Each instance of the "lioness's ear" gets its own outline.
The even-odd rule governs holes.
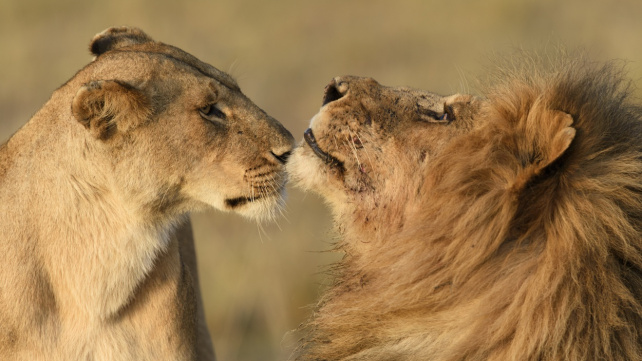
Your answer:
[[[123,133],[137,126],[150,116],[151,110],[147,97],[138,90],[124,83],[112,80],[106,81],[94,81],[86,84],[79,89],[72,102],[72,114],[81,124],[85,126],[96,139],[106,140],[118,133]]]
[[[94,36],[94,37],[90,43],[90,50],[93,55],[98,56],[108,51],[120,48],[137,44],[141,44],[154,41],[154,40],[141,30],[137,28],[129,27],[112,27]]]

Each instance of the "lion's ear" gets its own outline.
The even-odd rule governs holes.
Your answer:
[[[532,108],[528,116],[525,121],[525,127],[521,130],[525,136],[523,140],[522,148],[528,150],[528,158],[532,163],[526,165],[526,167],[518,174],[513,186],[514,189],[521,189],[530,179],[539,174],[566,153],[576,136],[576,129],[572,127],[573,123],[573,119],[571,115],[561,111],[548,109],[539,105]]]
[[[138,90],[124,83],[112,80],[106,81],[94,81],[86,84],[79,89],[72,102],[72,115],[97,139],[106,140],[118,133],[123,133],[137,126],[147,119],[151,112],[149,102],[146,96]]]
[[[558,159],[561,155],[565,153],[574,139],[576,134],[576,129],[570,126],[573,124],[573,119],[571,115],[560,111],[552,111],[551,116],[556,120],[552,123],[558,126],[553,126],[555,130],[554,130],[549,147],[548,157],[546,166],[550,165],[553,162]]]
[[[137,44],[141,44],[154,41],[154,40],[141,30],[133,27],[112,27],[94,36],[94,37],[90,43],[90,50],[93,55],[98,56],[108,51],[120,48]]]
[[[526,127],[525,131],[527,136],[536,147],[536,152],[540,154],[538,161],[535,165],[538,169],[543,169],[549,166],[564,154],[571,144],[576,134],[576,129],[572,127],[573,123],[573,119],[570,114],[557,110],[548,109],[538,104],[532,108],[526,120]]]

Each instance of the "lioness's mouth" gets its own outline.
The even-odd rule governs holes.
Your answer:
[[[269,192],[267,190],[251,196],[242,196],[234,198],[229,198],[224,200],[225,205],[229,208],[232,209],[251,203],[258,201],[264,200],[277,199],[283,195],[285,183],[281,185],[275,185],[271,186]]]
[[[304,138],[306,142],[318,157],[322,159],[325,163],[325,164],[342,167],[343,163],[328,153],[320,149],[318,145],[315,137],[310,127],[304,133]]]
[[[235,208],[243,205],[257,200],[261,198],[260,196],[257,196],[253,197],[239,197],[225,200],[225,204],[230,208]]]

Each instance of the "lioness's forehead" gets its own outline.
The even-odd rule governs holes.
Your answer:
[[[106,60],[112,56],[121,56],[131,54],[131,55],[146,56],[150,58],[159,58],[169,60],[176,66],[188,68],[201,74],[215,79],[224,86],[232,90],[240,91],[238,84],[231,76],[202,61],[190,54],[180,49],[170,45],[155,42],[136,45],[108,52],[98,57],[96,61]]]

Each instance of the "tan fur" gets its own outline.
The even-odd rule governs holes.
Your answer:
[[[631,102],[626,83],[614,66],[600,66],[584,61],[569,61],[537,72],[531,67],[509,71],[480,98],[457,96],[445,98],[430,93],[381,86],[370,79],[343,77],[335,79],[326,90],[326,104],[310,123],[319,148],[341,162],[326,164],[306,142],[295,150],[287,168],[299,185],[322,194],[330,203],[341,238],[338,247],[347,254],[334,270],[335,281],[322,298],[312,319],[303,328],[302,342],[294,357],[301,360],[535,360],[642,360],[642,109]],[[440,121],[446,109],[450,122]]]
[[[294,142],[288,131],[244,96],[232,78],[177,48],[156,42],[137,28],[112,28],[94,37],[90,47],[96,58],[53,94],[51,98],[0,150],[0,360],[214,360],[200,299],[193,240],[186,214],[209,207],[234,211],[256,218],[271,217],[280,205],[285,181],[284,162]],[[220,112],[206,112],[214,104]]]

